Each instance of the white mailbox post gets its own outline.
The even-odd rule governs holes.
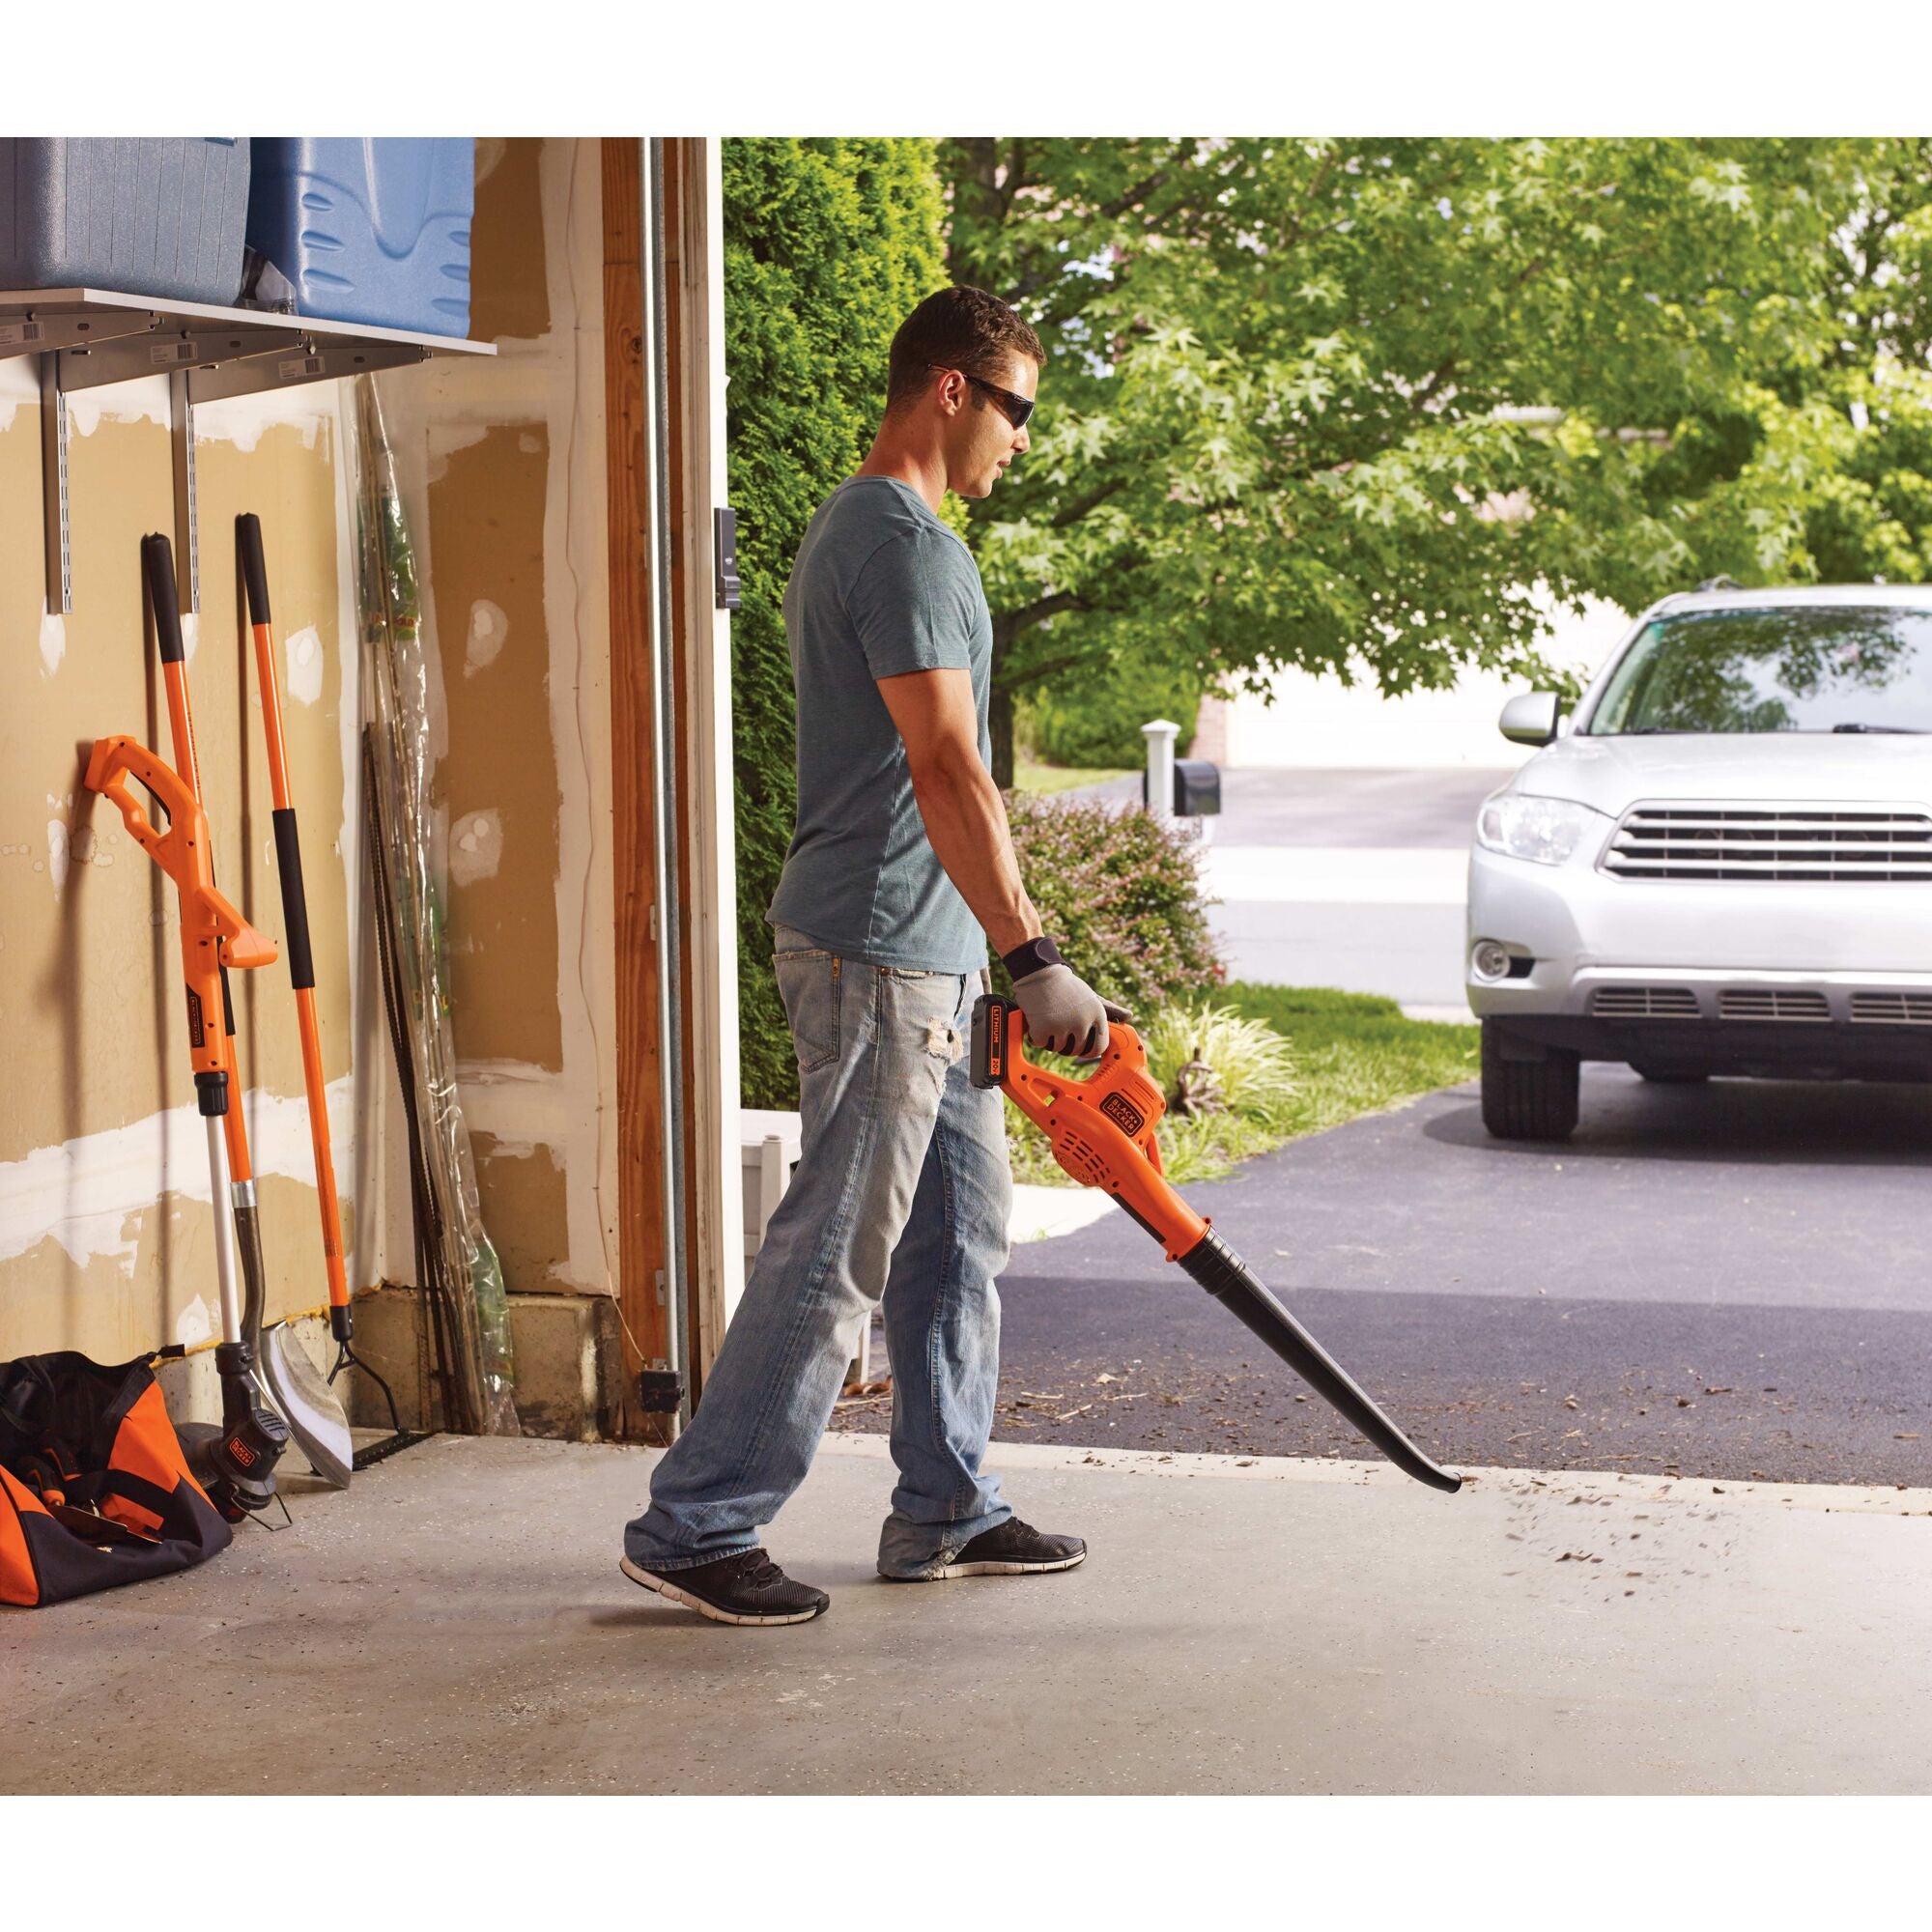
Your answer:
[[[1173,721],[1155,720],[1142,726],[1147,745],[1148,810],[1158,819],[1167,820],[1173,816],[1176,743],[1180,726]]]

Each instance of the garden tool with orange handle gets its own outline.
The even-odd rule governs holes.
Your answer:
[[[349,1482],[354,1453],[347,1419],[314,1364],[280,1324],[265,1344],[262,1331],[267,1296],[256,1190],[242,1108],[232,1001],[225,972],[221,975],[222,1014],[221,1050],[235,1099],[224,1120],[236,1240],[244,1291],[243,1326],[264,1391],[281,1412],[316,1474],[339,1489]],[[144,583],[161,663],[173,748],[180,779],[198,802],[203,798],[171,546],[165,535],[151,534],[141,544]]]
[[[1194,1279],[1224,1305],[1403,1471],[1445,1493],[1459,1491],[1463,1478],[1434,1463],[1324,1350],[1164,1177],[1155,1129],[1165,1110],[1165,1095],[1147,1070],[1146,1054],[1137,1031],[1122,1021],[1109,1026],[1109,1046],[1086,1077],[1064,1075],[1026,1059],[1023,1019],[1018,1004],[988,993],[976,1002],[972,1023],[971,1076],[976,1088],[999,1088],[1047,1136],[1055,1160],[1076,1182],[1104,1189]]]
[[[292,798],[276,672],[266,563],[259,517],[249,512],[237,517],[237,541],[244,582],[258,675],[272,802],[272,824],[292,982],[295,992],[317,1182],[332,1333],[338,1341],[349,1339],[353,1324],[341,1241],[339,1208],[329,1132],[313,965],[296,812]]]
[[[195,1475],[215,1504],[231,1520],[267,1506],[274,1495],[273,1470],[290,1434],[278,1415],[254,1401],[254,1339],[238,1291],[226,1122],[240,1105],[231,1083],[227,1041],[221,1020],[224,967],[254,968],[274,962],[277,948],[250,925],[214,886],[209,829],[197,796],[183,778],[134,738],[118,734],[95,741],[86,776],[87,786],[115,803],[130,835],[176,885],[180,902],[181,948],[197,1106],[206,1122],[223,1339],[215,1350],[223,1415],[221,1426],[184,1424],[178,1431]],[[131,777],[159,803],[168,823],[160,830],[128,784]]]
[[[396,1442],[404,1437],[389,1384],[354,1351],[353,1316],[343,1253],[337,1188],[332,1155],[304,882],[280,701],[265,551],[259,516],[251,512],[236,517],[237,545],[254,649],[270,781],[273,833],[292,982],[296,1000],[330,1314],[330,1331],[339,1351],[327,1382],[345,1366],[357,1366],[376,1382],[387,1401]],[[296,1345],[279,1325],[265,1336],[265,1360],[294,1359]]]

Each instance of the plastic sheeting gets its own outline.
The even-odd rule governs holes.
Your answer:
[[[421,636],[414,558],[374,382],[366,376],[357,380],[358,608],[361,621],[364,780],[385,1001],[409,1122],[417,1267],[441,1355],[450,1423],[477,1434],[518,1435],[512,1345],[502,1266],[482,1224],[471,1152],[457,1083],[446,968],[442,892],[431,857],[430,689]]]

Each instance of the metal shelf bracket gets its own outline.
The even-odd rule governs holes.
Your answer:
[[[199,584],[194,415],[198,405],[418,363],[434,357],[496,355],[490,343],[84,289],[0,293],[0,358],[31,355],[40,358],[46,604],[49,614],[67,614],[72,606],[68,395],[80,390],[164,373],[169,379],[175,545],[184,615],[199,611]]]
[[[71,560],[69,476],[69,423],[63,369],[70,356],[85,356],[95,346],[152,333],[159,326],[160,314],[139,310],[83,314],[29,311],[16,317],[0,316],[0,357],[33,355],[40,358],[46,608],[49,614],[66,615],[71,606]]]

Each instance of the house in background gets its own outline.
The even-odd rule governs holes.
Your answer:
[[[1495,722],[1506,698],[1526,687],[1522,680],[1476,670],[1465,673],[1453,688],[1385,698],[1370,681],[1349,687],[1336,676],[1285,668],[1272,674],[1267,696],[1243,691],[1231,697],[1204,699],[1191,754],[1233,768],[1515,768],[1531,753],[1501,739]],[[1624,612],[1608,603],[1593,602],[1585,614],[1555,609],[1545,656],[1587,678],[1608,655],[1629,621]]]

